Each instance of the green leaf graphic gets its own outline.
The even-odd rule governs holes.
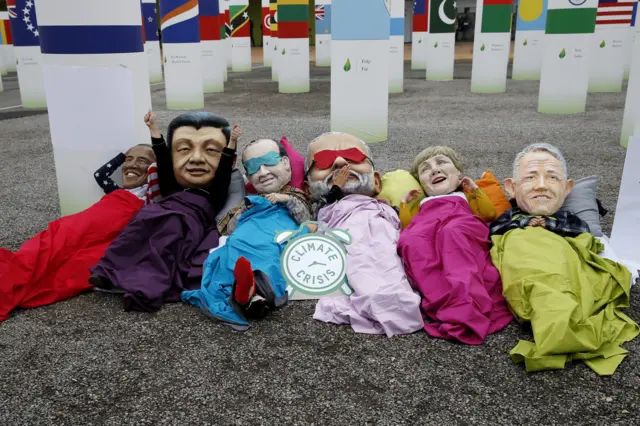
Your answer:
[[[348,58],[343,68],[345,72],[346,72],[350,71],[351,67],[351,64],[349,59]]]
[[[286,53],[286,51],[283,47],[282,54],[283,55],[287,54]]]
[[[485,49],[485,45],[483,43],[480,49],[482,51],[486,50]]]
[[[422,41],[420,38],[418,42],[419,44],[422,43]]]
[[[599,46],[600,48],[604,48],[606,45],[605,41],[603,40]]]
[[[438,47],[438,43],[436,41],[434,44],[434,48],[437,48]]]
[[[526,39],[525,39],[523,43],[523,46],[526,46],[528,43]]]
[[[566,56],[566,52],[565,49],[562,49],[562,50],[559,55],[559,59],[560,57],[561,59],[565,57]]]

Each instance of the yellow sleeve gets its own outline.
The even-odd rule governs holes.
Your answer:
[[[471,209],[474,214],[484,219],[485,221],[490,222],[496,219],[496,210],[494,206],[491,201],[481,188],[478,188],[470,194],[466,194]]]
[[[408,203],[402,202],[400,203],[399,212],[399,217],[402,225],[402,229],[405,229],[411,222],[413,218],[413,215],[409,208]]]

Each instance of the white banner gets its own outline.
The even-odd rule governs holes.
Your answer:
[[[331,131],[342,131],[353,135],[367,142],[378,142],[387,140],[388,126],[388,40],[332,40],[331,95]]]
[[[542,64],[543,42],[545,31],[540,31],[533,30],[529,31],[516,31],[516,35],[514,47],[514,54],[512,74],[512,80],[529,80],[536,81],[540,79]]]
[[[249,37],[232,37],[231,42],[232,50],[231,54],[232,60],[232,72],[250,72],[252,67],[251,58],[251,46]]]
[[[431,81],[449,81],[453,80],[454,74],[455,44],[455,33],[435,33],[429,35],[429,43],[427,47],[426,68],[426,80]]]
[[[161,54],[159,41],[147,41],[145,44],[145,50],[147,57],[148,62],[149,74],[150,83],[158,83],[163,81],[162,66],[162,58]]]
[[[163,47],[165,74],[165,82],[167,109],[172,110],[199,110],[204,108],[204,99],[202,69],[202,54],[200,43],[164,43]]]
[[[630,70],[630,74],[627,89],[626,100],[622,126],[620,144],[627,148],[629,136],[640,136],[639,129],[636,129],[636,125],[640,124],[640,38],[636,37],[632,47],[632,60]]]
[[[24,109],[38,109],[47,107],[42,66],[42,55],[39,46],[23,46],[14,48],[17,64],[18,82],[22,104]]]
[[[412,42],[411,51],[412,55],[411,64],[411,70],[426,70],[427,45],[429,42],[429,36],[430,36],[428,32],[412,32]]]
[[[202,58],[203,86],[204,93],[216,93],[224,91],[224,67],[222,61],[224,57],[224,40],[204,40],[200,42],[202,53]]]
[[[596,27],[595,33],[589,36],[589,46],[588,57],[589,75],[588,92],[621,92],[623,80],[624,72],[625,55],[628,54],[627,48],[631,34],[628,28],[618,28],[614,27],[609,29]]]
[[[506,91],[507,68],[509,59],[510,49],[510,33],[481,33],[477,32],[474,42],[471,84],[471,93],[501,93]]]
[[[93,173],[107,161],[135,144],[137,121],[142,121],[141,117],[136,121],[137,116],[134,112],[134,80],[132,70],[122,67],[100,68],[94,67],[57,66],[46,65],[44,75],[48,104],[48,113],[55,164],[61,212],[62,216],[73,214],[88,208],[102,197],[104,193],[94,180]],[[101,126],[100,131],[95,130],[96,117],[107,117],[112,125]]]
[[[310,91],[310,84],[309,80],[310,72],[309,49],[309,38],[295,39],[286,38],[288,39],[279,39],[279,49],[276,53],[280,56],[278,60],[280,67],[279,72],[279,93],[305,93]]]
[[[585,111],[588,83],[588,68],[586,56],[586,50],[592,34],[546,34],[544,39],[542,69],[540,81],[538,112],[553,114],[564,114],[581,113]]]
[[[636,274],[640,267],[640,250],[638,250],[638,241],[640,241],[640,199],[640,163],[640,138],[634,136],[629,141],[615,214],[611,237],[611,243],[617,257]]]

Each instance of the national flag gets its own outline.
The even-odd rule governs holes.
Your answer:
[[[594,33],[598,4],[598,0],[549,0],[547,15],[546,34],[587,34]]]
[[[547,16],[548,0],[519,0],[518,11],[517,15],[516,28],[517,31],[545,31]]]
[[[414,0],[413,24],[412,26],[413,32],[427,32],[429,27],[429,14],[428,10],[426,6],[428,0]],[[439,0],[431,0],[431,4],[437,1]]]
[[[225,18],[225,38],[230,38],[232,34],[231,24],[230,19],[230,11],[228,7],[225,11],[224,20]]]
[[[512,0],[483,0],[482,22],[481,29],[481,33],[508,33],[511,31],[512,15]]]
[[[634,4],[632,17],[631,26],[631,27],[635,27],[638,14],[638,4],[637,0]]]
[[[389,40],[390,30],[390,13],[388,4],[388,0],[350,0],[332,3],[332,40]],[[365,8],[367,11],[367,19],[357,19]]]
[[[332,4],[325,4],[323,5],[319,5],[323,7],[322,17],[320,19],[317,12],[317,8],[320,6],[316,6],[316,21],[315,20],[316,28],[316,34],[331,34],[331,20]]]
[[[199,12],[200,32],[201,40],[206,41],[211,41],[220,40],[221,35],[220,30],[220,22],[219,0],[199,0]]]
[[[145,41],[159,41],[159,32],[157,20],[157,11],[155,3],[142,3],[142,10],[143,22]]]
[[[457,10],[455,0],[430,0],[430,7],[429,14],[430,18],[429,23],[429,33],[453,33],[455,26]]]
[[[637,1],[600,0],[598,4],[596,22],[596,28],[612,28],[616,27],[621,28],[625,28],[630,26],[634,17],[634,8],[637,5]]]
[[[324,4],[320,5],[316,5],[315,8],[315,18],[317,21],[326,19],[325,18],[325,5]]]
[[[161,23],[163,42],[170,43],[200,43],[200,33],[198,15],[198,0],[164,0],[160,3]]]
[[[230,5],[229,8],[230,24],[229,28],[231,32],[231,37],[250,37],[250,30],[248,8],[248,4],[242,5]]]
[[[269,9],[270,7],[271,24],[270,26],[272,39],[273,38],[277,38],[278,36],[278,30],[277,11],[278,3],[277,5],[277,0],[270,0]]]
[[[262,21],[261,25],[263,37],[269,37],[271,34],[271,20],[269,4],[269,0],[262,0]]]
[[[226,33],[225,10],[226,12],[225,5],[228,3],[223,0],[219,0],[219,14],[218,23],[220,36],[220,40],[224,40],[227,38]]]
[[[309,17],[308,0],[278,0],[278,38],[293,38],[297,39],[304,38],[308,38],[309,34],[308,17]]]
[[[0,20],[0,44],[5,45],[12,45],[13,43],[13,39],[11,29],[10,21],[7,19],[5,20]]]
[[[40,42],[38,26],[36,15],[36,8],[33,0],[7,0],[7,4],[14,44],[16,47],[39,46]]]

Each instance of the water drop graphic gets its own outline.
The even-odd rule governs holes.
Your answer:
[[[600,48],[604,48],[606,45],[605,41],[604,40],[600,43],[599,47],[600,45]]]
[[[422,43],[422,41],[423,40],[419,39],[418,43]]]
[[[345,72],[346,72],[350,71],[351,67],[351,63],[349,59],[348,58],[343,68]]]
[[[482,51],[486,50],[485,49],[485,45],[483,43],[480,49]]]
[[[566,52],[565,49],[562,49],[562,50],[559,55],[559,59],[560,57],[561,59],[565,57],[566,56]]]

